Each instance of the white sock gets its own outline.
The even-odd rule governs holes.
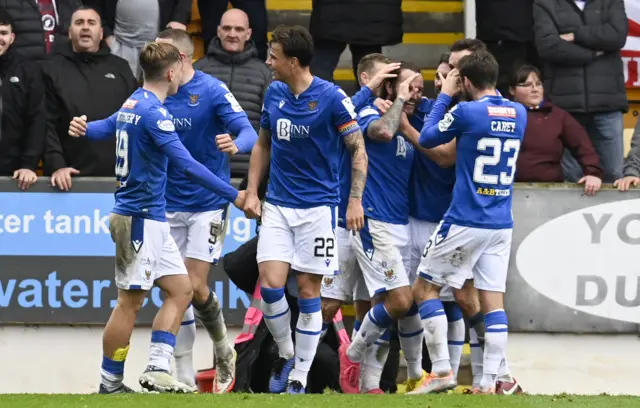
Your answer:
[[[170,363],[173,356],[173,353],[176,342],[176,338],[173,333],[162,331],[152,331],[150,350],[148,365],[169,372],[170,370]]]
[[[193,366],[193,346],[195,341],[196,327],[193,307],[189,306],[183,317],[180,328],[176,337],[176,345],[174,351],[175,364],[177,380],[187,385],[191,386],[195,385],[195,370]]]
[[[398,333],[400,345],[404,355],[407,365],[407,374],[409,379],[416,380],[422,378],[422,344],[424,337],[424,331],[420,317],[418,307],[414,304],[410,309],[405,317],[398,320]]]
[[[485,329],[486,327],[483,367],[483,376],[479,386],[483,390],[487,390],[491,388],[495,388],[496,379],[500,365],[506,354],[506,350],[508,334],[508,323],[506,313],[501,308],[490,312],[485,315]]]
[[[472,378],[472,388],[479,387],[482,378],[483,372],[483,350],[478,341],[476,332],[474,328],[469,328],[470,343],[471,364]]]
[[[289,307],[284,294],[284,288],[273,289],[269,288],[261,288],[262,304],[262,310],[264,315],[265,323],[278,347],[279,351],[279,356],[288,360],[294,356],[294,347],[291,332],[291,315]]]
[[[393,321],[391,317],[386,310],[385,305],[381,303],[376,305],[367,313],[357,334],[347,350],[347,355],[350,360],[356,363],[362,362],[367,348],[375,343],[391,325]]]
[[[513,377],[511,374],[508,363],[506,357],[504,357],[499,367],[497,381],[501,381],[503,382],[510,383],[514,381]]]
[[[113,391],[117,389],[122,385],[125,361],[124,360],[129,349],[127,348],[124,356],[119,361],[115,361],[109,358],[103,356],[103,360],[101,368],[101,383],[104,388],[108,391]]]
[[[426,344],[432,364],[432,372],[441,375],[445,375],[449,373],[451,369],[447,340],[448,323],[442,302],[438,299],[432,299],[424,302],[419,306],[420,314],[424,330],[424,336]]]
[[[448,322],[448,346],[450,358],[450,363],[455,376],[457,377],[465,339],[466,329],[462,311],[458,305],[454,302],[443,302]]]
[[[353,341],[357,335],[358,332],[362,324],[362,321],[357,319],[354,321],[354,325],[352,331],[351,340]]]
[[[307,384],[307,378],[317,350],[322,329],[321,299],[318,297],[309,299],[298,299],[300,311],[296,327],[296,331],[295,354],[296,358],[294,366],[290,376],[292,381],[299,381],[305,388]]]
[[[387,329],[380,338],[372,345],[367,348],[362,363],[360,379],[361,380],[360,389],[361,393],[365,393],[371,390],[380,388],[380,383],[382,374],[390,349],[389,338],[390,340],[390,333]]]

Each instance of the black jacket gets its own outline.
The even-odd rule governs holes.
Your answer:
[[[169,22],[174,21],[187,25],[190,21],[192,5],[192,0],[158,0],[159,4],[160,17],[159,26],[161,31],[166,27]],[[104,32],[104,38],[112,36],[115,25],[115,20],[117,4],[119,0],[84,0],[84,3],[96,9],[101,16]]]
[[[112,177],[115,163],[115,137],[109,141],[92,142],[85,138],[73,138],[68,135],[69,123],[74,116],[87,115],[88,121],[104,119],[119,110],[123,103],[136,89],[137,85],[130,68],[125,60],[111,54],[109,49],[103,41],[98,52],[92,54],[86,53],[73,53],[70,42],[65,50],[53,56],[44,66],[44,75],[47,97],[47,133],[44,163],[47,176],[64,167],[73,167],[80,171],[79,176],[95,176]]]
[[[402,0],[313,0],[310,24],[310,31],[315,41],[328,40],[343,42],[348,44],[385,46],[398,44],[402,42],[403,32],[403,25]]]
[[[491,42],[506,41],[520,43],[525,43],[533,40],[533,19],[532,6],[533,0],[481,0],[476,2],[476,37],[485,42]]]
[[[628,103],[625,89],[623,67],[620,51],[626,41],[628,30],[628,22],[624,7],[623,0],[587,0],[584,11],[580,10],[573,0],[534,0],[534,31],[536,44],[540,57],[545,61],[544,72],[545,95],[556,105],[572,113],[628,111]],[[574,32],[575,42],[564,41],[559,35]],[[603,55],[597,56],[596,51],[604,51]]]
[[[45,104],[45,94],[41,68],[39,63],[27,60],[10,47],[8,52],[0,57],[0,77],[2,81],[2,126],[0,138],[0,176],[11,176],[15,170],[23,168],[35,170],[43,154],[46,129]]]
[[[42,25],[42,18],[37,4],[35,0],[0,0],[0,6],[6,10],[13,20],[13,30],[16,35],[16,39],[12,47],[29,59],[39,60],[43,60],[47,58]],[[80,0],[55,0],[57,10],[58,20],[56,28],[56,36],[54,50],[59,49],[60,44],[64,45],[67,38],[67,34],[73,12],[83,4]]]
[[[272,73],[265,63],[257,59],[258,53],[255,44],[251,41],[246,44],[245,50],[239,53],[229,53],[223,49],[219,38],[216,37],[210,44],[206,55],[194,64],[194,68],[202,71],[226,83],[228,87],[244,110],[253,126],[258,130],[264,94],[272,80]]]

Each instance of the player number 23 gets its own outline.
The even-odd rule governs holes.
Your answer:
[[[125,177],[129,174],[128,161],[128,133],[124,130],[117,130],[116,135],[116,156],[115,175],[118,177]]]
[[[482,155],[477,157],[475,161],[473,176],[473,181],[477,183],[486,184],[498,184],[498,182],[502,185],[511,185],[513,182],[515,167],[520,147],[520,140],[516,139],[508,139],[503,142],[498,138],[483,138],[478,140],[477,146],[477,150],[482,152],[491,149],[492,155]],[[510,155],[506,164],[509,169],[509,172],[500,172],[499,175],[495,174],[489,174],[485,173],[485,166],[495,166],[499,164],[501,160],[502,154]]]

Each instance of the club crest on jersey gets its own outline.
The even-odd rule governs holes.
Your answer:
[[[311,111],[315,111],[317,109],[318,103],[317,101],[309,101],[307,105],[309,110]]]
[[[194,95],[189,95],[189,106],[195,107],[196,106],[199,104],[199,95],[197,94],[192,94]]]
[[[144,278],[146,282],[150,282],[151,280],[151,270],[145,270],[144,275],[145,275]]]

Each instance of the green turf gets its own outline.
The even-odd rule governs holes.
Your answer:
[[[0,395],[0,408],[7,408],[148,408],[261,408],[357,408],[361,407],[372,408],[461,408],[465,407],[480,408],[490,407],[509,408],[537,408],[542,407],[563,408],[567,407],[578,408],[640,408],[640,398],[627,396],[577,396],[569,395],[547,396],[475,396],[454,394],[446,395],[413,396],[393,395],[312,395],[298,396],[245,394],[219,395],[204,394],[200,395],[114,395],[110,396],[96,395],[56,395],[26,394],[24,395]]]

